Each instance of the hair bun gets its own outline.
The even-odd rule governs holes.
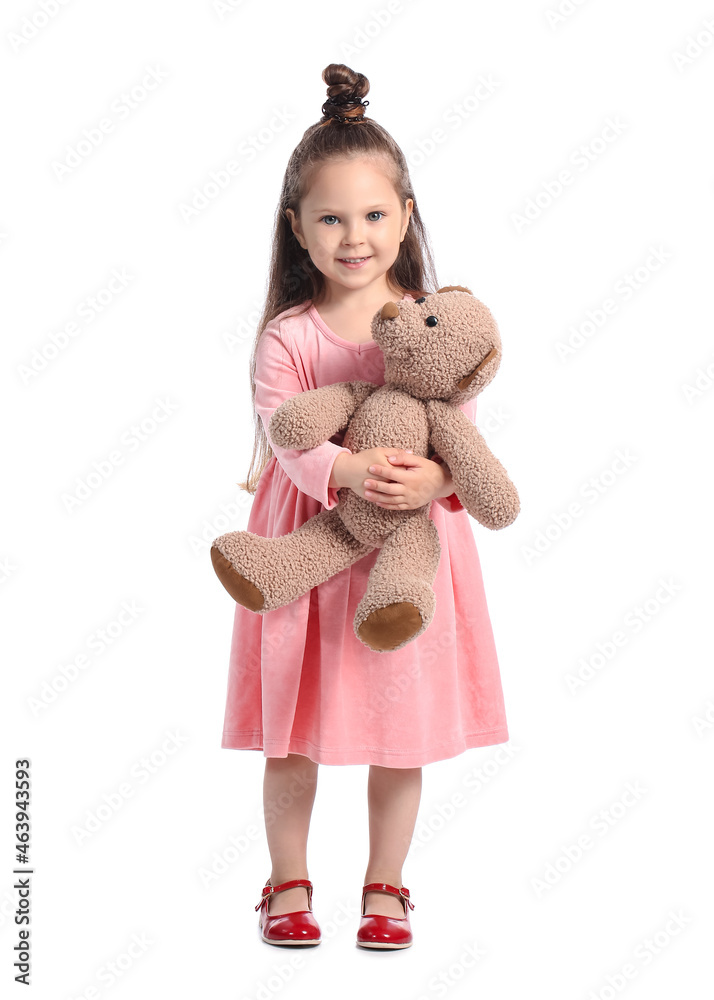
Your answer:
[[[322,107],[323,121],[334,117],[341,121],[352,119],[361,120],[364,116],[364,109],[370,102],[362,100],[369,91],[369,80],[362,74],[354,71],[345,65],[332,63],[323,70],[322,79],[327,85],[327,99]]]

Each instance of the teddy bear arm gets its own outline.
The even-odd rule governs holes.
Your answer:
[[[355,393],[350,382],[341,382],[298,393],[281,403],[272,414],[269,424],[270,437],[279,447],[300,450],[305,450],[321,445],[347,425],[355,409]]]
[[[449,466],[454,484],[454,491],[468,513],[486,527],[493,529],[505,527],[514,521],[520,509],[519,496],[503,465],[490,450],[477,428],[459,408],[439,400],[433,400],[426,403],[430,429],[430,444]]]
[[[347,384],[351,387],[353,395],[353,413],[357,410],[362,403],[375,391],[380,387],[377,384],[364,381],[354,380]]]

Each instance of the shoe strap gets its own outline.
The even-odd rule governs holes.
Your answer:
[[[265,903],[268,897],[279,892],[295,887],[302,886],[307,888],[308,892],[308,909],[312,909],[311,903],[313,886],[311,881],[307,879],[297,879],[286,881],[275,886],[270,884],[269,878],[262,890],[260,902],[255,907],[256,912]]]
[[[409,908],[414,909],[414,905],[409,898],[409,890],[403,886],[399,888],[389,884],[372,882],[363,886],[362,895],[362,910],[364,910],[364,897],[366,892],[371,891],[381,891],[396,895],[405,900]]]

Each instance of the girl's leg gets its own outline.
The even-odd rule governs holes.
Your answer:
[[[384,882],[398,887],[402,886],[402,867],[410,846],[420,802],[422,783],[422,768],[393,768],[370,765],[368,787],[370,854],[364,882]],[[371,891],[365,895],[365,914],[376,913],[399,918],[405,915],[405,908],[399,898],[381,892]]]
[[[286,758],[266,757],[263,794],[266,833],[272,864],[270,879],[273,885],[296,878],[309,878],[306,857],[309,825],[316,791],[318,764],[301,754],[289,753]],[[308,910],[307,888],[294,887],[269,898],[267,912],[273,916],[298,910]]]

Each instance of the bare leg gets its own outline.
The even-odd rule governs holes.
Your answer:
[[[290,753],[286,758],[266,757],[263,794],[266,833],[272,864],[270,879],[273,885],[296,878],[309,878],[306,859],[309,825],[316,791],[318,764],[301,754]],[[268,903],[268,913],[273,916],[289,912],[308,909],[308,895],[306,887],[294,887],[271,897]]]
[[[393,768],[370,765],[368,787],[370,854],[364,882],[384,882],[400,888],[402,884],[402,867],[410,846],[419,807],[422,785],[422,768]],[[365,914],[376,913],[399,918],[404,917],[405,909],[399,898],[381,892],[371,891],[365,895]]]

